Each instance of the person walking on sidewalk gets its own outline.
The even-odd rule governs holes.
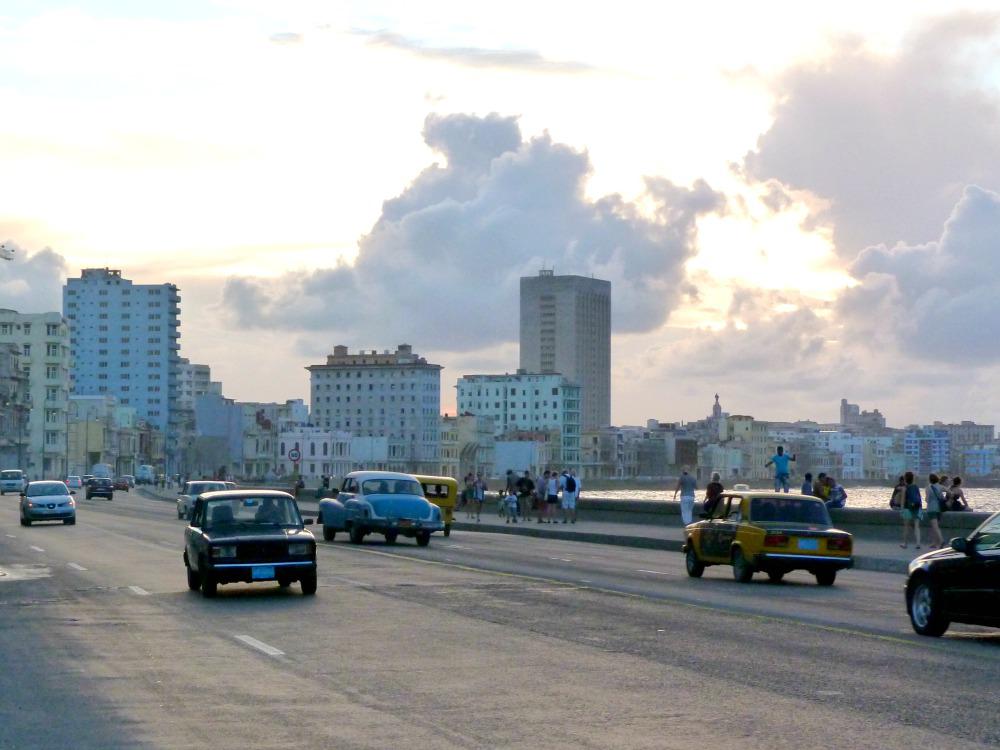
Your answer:
[[[499,504],[503,509],[506,523],[517,523],[518,497],[511,491],[505,491],[498,500]]]
[[[473,499],[476,504],[476,518],[478,524],[481,519],[481,513],[488,487],[480,472],[479,471],[473,484]]]
[[[939,521],[946,497],[945,492],[940,483],[940,478],[935,474],[931,473],[928,478],[929,482],[925,492],[926,516],[931,532],[931,540],[930,549],[936,549],[942,546],[944,541],[939,526]]]
[[[678,492],[681,494],[681,510],[682,522],[684,526],[691,524],[693,519],[693,510],[697,485],[695,478],[689,474],[687,466],[684,466],[676,487],[672,498],[676,500]]]
[[[904,474],[905,488],[903,507],[901,514],[903,521],[903,535],[901,547],[905,549],[908,543],[908,526],[912,521],[916,545],[916,549],[920,549],[920,528],[919,523],[922,516],[922,501],[919,489],[914,482],[914,474],[909,471]]]
[[[775,492],[782,491],[789,493],[789,483],[790,471],[789,462],[797,460],[795,454],[789,456],[785,454],[783,446],[778,445],[774,456],[765,464],[765,468],[774,464],[774,482]]]
[[[516,490],[519,502],[521,519],[525,521],[530,520],[530,514],[532,499],[535,488],[535,482],[531,479],[530,470],[525,470],[523,476],[517,479]]]
[[[560,480],[559,476],[556,471],[550,471],[546,487],[546,500],[544,512],[546,517],[545,523],[554,523],[557,521],[556,516],[556,512],[559,502]]]
[[[565,525],[571,517],[571,523],[575,524],[577,519],[577,501],[581,488],[579,480],[577,479],[572,469],[563,478],[562,499],[561,507],[563,517],[562,521]]]

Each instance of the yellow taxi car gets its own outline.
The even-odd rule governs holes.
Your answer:
[[[791,570],[805,570],[814,575],[820,586],[832,586],[839,570],[852,567],[853,539],[848,532],[833,528],[829,512],[822,501],[811,496],[762,492],[723,493],[714,508],[699,521],[685,527],[686,572],[692,577],[700,577],[708,565],[732,565],[735,580],[749,582],[756,571],[765,572],[772,582],[778,582]]]

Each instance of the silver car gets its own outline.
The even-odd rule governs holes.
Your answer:
[[[20,508],[20,522],[22,526],[29,526],[35,521],[61,521],[66,525],[74,525],[76,521],[76,503],[72,496],[76,491],[71,491],[63,481],[46,480],[30,482],[21,497]]]
[[[0,471],[0,495],[4,495],[8,492],[19,494],[23,491],[27,483],[24,475],[21,470],[11,469]]]
[[[227,489],[226,483],[222,481],[206,480],[198,480],[196,481],[189,481],[185,483],[182,493],[178,498],[176,502],[177,513],[178,519],[189,519],[196,498],[203,493],[215,491],[223,491]]]

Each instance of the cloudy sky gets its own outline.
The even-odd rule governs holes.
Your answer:
[[[613,284],[613,421],[624,424],[703,417],[719,391],[726,409],[767,419],[835,419],[840,397],[884,410],[892,424],[965,419],[1000,422],[1000,183],[1000,15],[995,2],[740,3],[711,0],[673,11],[630,0],[594,8],[567,2],[347,1],[173,0],[169,2],[4,0],[0,8],[0,240],[16,253],[0,267],[0,306],[27,311],[58,309],[60,284],[83,267],[112,266],[137,282],[174,282],[182,288],[182,355],[209,364],[229,396],[248,401],[307,397],[307,366],[338,345],[383,349],[404,342],[445,367],[443,411],[454,410],[453,381],[463,373],[513,371],[517,366],[517,280],[542,268],[610,279]]]

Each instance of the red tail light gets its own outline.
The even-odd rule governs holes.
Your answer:
[[[787,547],[789,542],[789,536],[784,534],[767,534],[764,538],[764,547]]]
[[[852,540],[848,537],[833,537],[827,539],[827,550],[842,551],[850,552],[852,548]]]

